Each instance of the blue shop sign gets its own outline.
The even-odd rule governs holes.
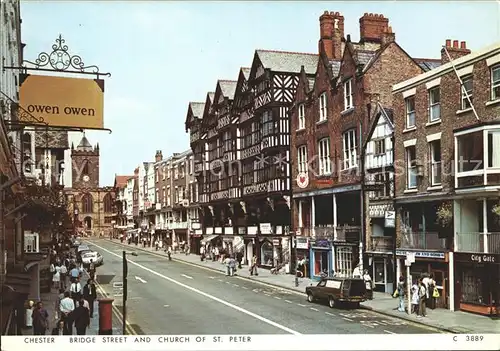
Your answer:
[[[327,248],[330,247],[330,243],[329,241],[324,239],[319,239],[321,240],[316,240],[316,241],[311,243],[311,246],[314,247],[323,247]]]
[[[414,253],[415,257],[424,258],[429,258],[444,259],[445,257],[445,253],[441,252],[425,251],[414,251],[396,250],[396,255],[399,256],[407,256],[408,253]]]

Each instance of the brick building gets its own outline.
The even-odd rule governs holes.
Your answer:
[[[388,19],[381,15],[365,13],[359,20],[360,39],[359,43],[351,42],[350,35],[344,36],[344,17],[337,12],[325,12],[320,18],[319,60],[313,77],[307,77],[307,70],[301,74],[292,114],[292,159],[297,160],[297,164],[292,173],[294,197],[294,224],[300,234],[310,238],[299,237],[298,254],[309,258],[309,276],[317,277],[324,271],[333,271],[341,275],[350,275],[357,264],[362,264],[362,240],[364,231],[369,236],[371,228],[364,223],[364,202],[361,190],[360,161],[361,149],[372,123],[375,108],[378,104],[388,109],[392,104],[391,85],[422,73],[427,61],[413,59],[397,44]]]
[[[394,86],[395,136],[396,141],[395,158],[401,165],[396,175],[397,232],[400,241],[398,267],[402,267],[406,251],[416,252],[416,261],[410,268],[414,278],[425,272],[433,273],[441,293],[438,306],[487,314],[498,313],[499,296],[500,228],[498,200],[500,185],[500,46],[496,45],[471,54],[464,42],[447,40],[445,47],[441,51],[443,65]]]

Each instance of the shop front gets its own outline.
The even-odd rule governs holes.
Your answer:
[[[386,293],[393,294],[394,290],[393,286],[394,284],[394,260],[391,254],[373,254],[368,256],[369,271],[375,286],[373,291]]]
[[[311,279],[318,280],[320,279],[322,273],[328,274],[332,271],[333,265],[332,249],[331,242],[325,239],[315,240],[310,242],[309,256],[310,258],[310,270],[309,274]]]
[[[190,230],[189,240],[190,244],[190,253],[195,254],[200,254],[201,245],[202,231],[201,229]]]
[[[449,283],[449,271],[448,252],[427,251],[416,251],[400,249],[396,250],[397,260],[397,268],[398,276],[406,275],[405,261],[408,253],[415,253],[415,262],[410,265],[410,274],[413,280],[417,280],[428,274],[433,276],[440,296],[436,300],[436,308],[449,308],[449,292],[450,288]]]
[[[260,260],[260,265],[264,268],[272,268],[274,265],[274,246],[272,240],[271,240],[267,238],[260,238],[259,243],[260,241],[260,246],[259,250],[260,256],[259,262]]]
[[[463,311],[492,316],[496,316],[500,315],[500,254],[466,253],[454,253],[455,271],[455,308]]]

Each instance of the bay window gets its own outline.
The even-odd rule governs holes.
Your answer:
[[[349,169],[357,166],[357,161],[356,138],[356,133],[355,129],[351,129],[343,134],[343,169]]]
[[[307,147],[304,145],[297,147],[297,157],[298,171],[299,173],[303,173],[307,172]]]
[[[416,151],[416,147],[414,146],[410,146],[405,149],[406,155],[406,167],[407,179],[407,183],[406,185],[407,189],[415,189],[417,186],[417,168]]]
[[[326,175],[331,174],[332,168],[330,156],[330,139],[329,137],[321,139],[318,143],[319,168],[319,175]]]
[[[487,138],[488,146],[488,168],[500,168],[500,130],[488,131],[488,140]]]

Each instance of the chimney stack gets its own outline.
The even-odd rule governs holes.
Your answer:
[[[162,156],[162,152],[161,150],[157,150],[155,156],[155,162],[159,162],[160,161],[164,158]]]
[[[466,42],[464,41],[458,42],[460,41],[456,40],[447,39],[445,42],[445,48],[441,48],[441,63],[444,64],[450,61],[445,51],[448,51],[450,58],[454,60],[466,55],[470,54],[471,52],[466,46]]]
[[[381,40],[382,45],[386,45],[392,42],[395,42],[395,33],[393,33],[392,28],[390,25],[386,30],[382,33]]]
[[[340,59],[342,54],[342,39],[344,35],[344,17],[338,12],[332,12],[324,11],[323,15],[319,17],[320,25],[319,54],[323,49],[329,59]]]
[[[383,32],[385,34],[388,30],[389,19],[384,17],[382,14],[365,13],[363,17],[361,17],[359,21],[360,27],[360,41],[382,41]]]

